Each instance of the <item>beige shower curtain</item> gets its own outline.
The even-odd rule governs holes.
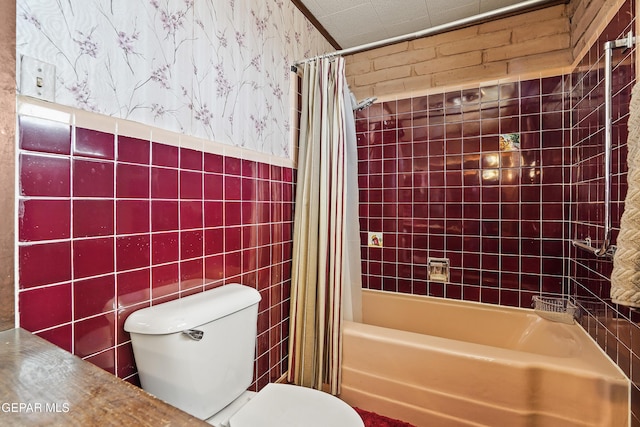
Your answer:
[[[360,245],[358,214],[357,163],[355,128],[351,100],[344,74],[344,58],[320,58],[304,64],[302,78],[302,97],[294,226],[288,380],[294,384],[320,389],[327,387],[332,394],[339,394],[342,343],[341,328],[343,319],[359,320],[361,283]]]

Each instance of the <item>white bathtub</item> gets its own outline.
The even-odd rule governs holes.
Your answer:
[[[630,407],[630,381],[580,326],[552,322],[541,318],[530,310],[377,291],[363,291],[363,323],[345,322],[341,398],[353,406],[403,420],[420,427],[477,426],[533,427],[582,426],[622,427],[629,425]]]

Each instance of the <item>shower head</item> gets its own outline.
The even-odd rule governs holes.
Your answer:
[[[353,109],[355,111],[360,111],[365,109],[372,105],[377,99],[376,97],[369,97],[359,102]]]

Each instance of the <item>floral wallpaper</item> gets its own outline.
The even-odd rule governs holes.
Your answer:
[[[290,65],[296,60],[334,50],[325,39],[289,0],[17,0],[17,53],[56,65],[56,103],[143,123],[169,130],[282,157],[290,157]]]

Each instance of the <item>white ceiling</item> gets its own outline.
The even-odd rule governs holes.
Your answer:
[[[304,5],[343,49],[402,35],[408,34],[520,3],[527,3],[526,1],[510,0],[300,0]]]

